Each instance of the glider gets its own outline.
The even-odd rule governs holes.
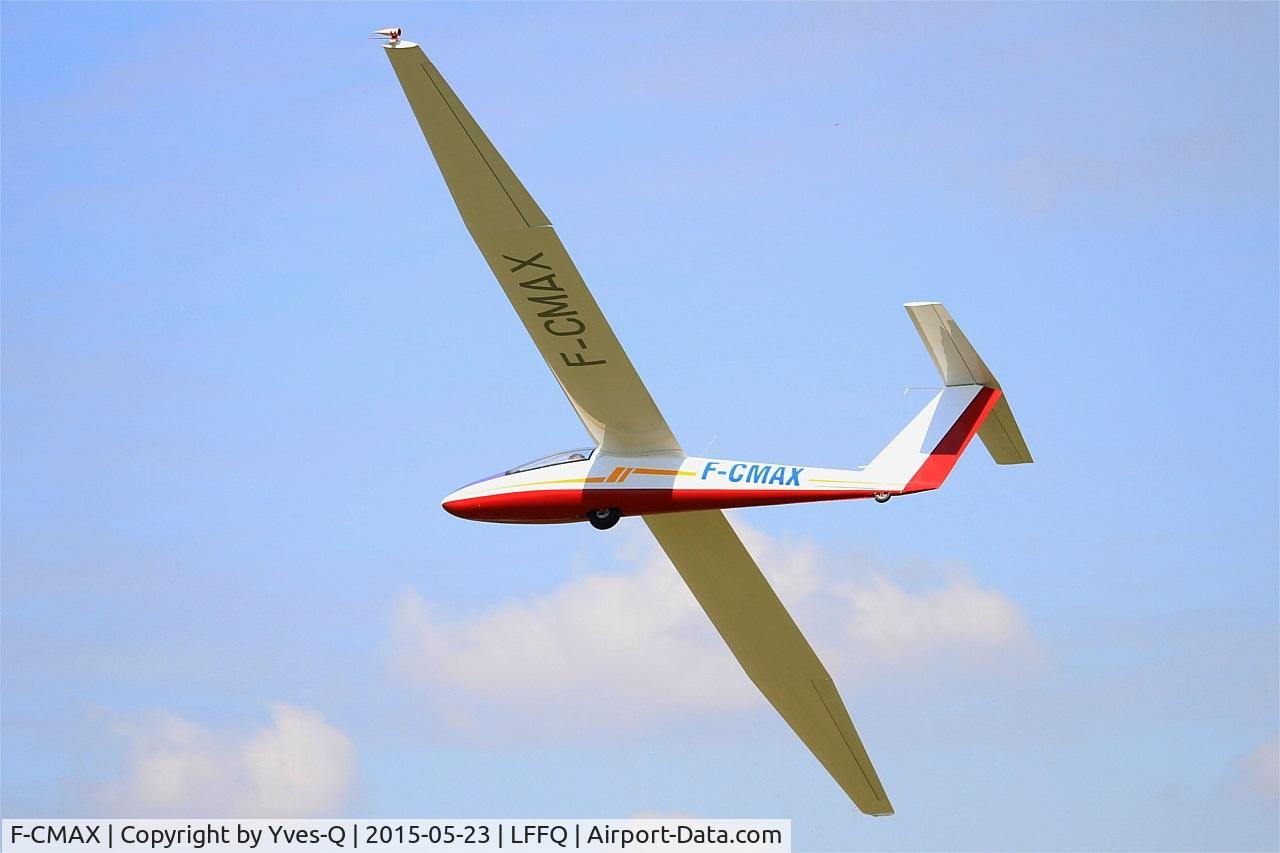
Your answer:
[[[466,226],[528,332],[592,439],[592,446],[546,456],[459,489],[443,499],[443,509],[464,519],[514,523],[589,522],[598,529],[610,528],[623,516],[641,516],[748,676],[861,811],[879,816],[894,811],[833,681],[721,511],[727,508],[862,498],[879,500],[939,488],[975,433],[1000,465],[1033,461],[999,383],[940,302],[909,303],[905,307],[946,385],[869,464],[851,470],[686,456],[545,215],[420,47],[391,28],[377,32]]]

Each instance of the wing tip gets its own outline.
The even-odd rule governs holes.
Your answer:
[[[875,798],[868,801],[867,797],[856,798],[850,795],[850,797],[858,811],[869,816],[876,817],[891,816],[896,813],[892,804],[885,796]]]
[[[891,802],[885,797],[876,797],[869,800],[865,797],[856,798],[850,794],[850,799],[860,813],[873,817],[885,817],[895,815],[895,810]]]

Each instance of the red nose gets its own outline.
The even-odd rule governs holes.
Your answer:
[[[447,512],[457,517],[467,519],[473,518],[468,512],[467,506],[473,501],[463,499],[450,499],[446,498],[442,503],[442,508]]]
[[[557,490],[553,491],[504,493],[488,495],[461,497],[447,496],[441,506],[452,515],[469,520],[516,523],[538,523],[578,521],[585,520],[587,510],[580,491]]]

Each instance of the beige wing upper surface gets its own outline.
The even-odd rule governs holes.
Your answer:
[[[419,46],[401,41],[385,49],[467,227],[534,342],[593,438],[607,451],[618,453],[681,452],[680,446],[606,320],[548,220]]]
[[[644,520],[749,677],[863,813],[888,815],[894,811],[830,676],[722,513],[714,510],[646,516]]]

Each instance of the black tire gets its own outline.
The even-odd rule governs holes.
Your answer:
[[[621,511],[616,508],[610,508],[606,509],[598,509],[590,511],[587,515],[587,519],[593,527],[599,530],[606,530],[616,525],[621,516]]]
[[[873,496],[875,501],[879,503],[885,503],[889,501],[892,496],[888,493],[878,493]]]

